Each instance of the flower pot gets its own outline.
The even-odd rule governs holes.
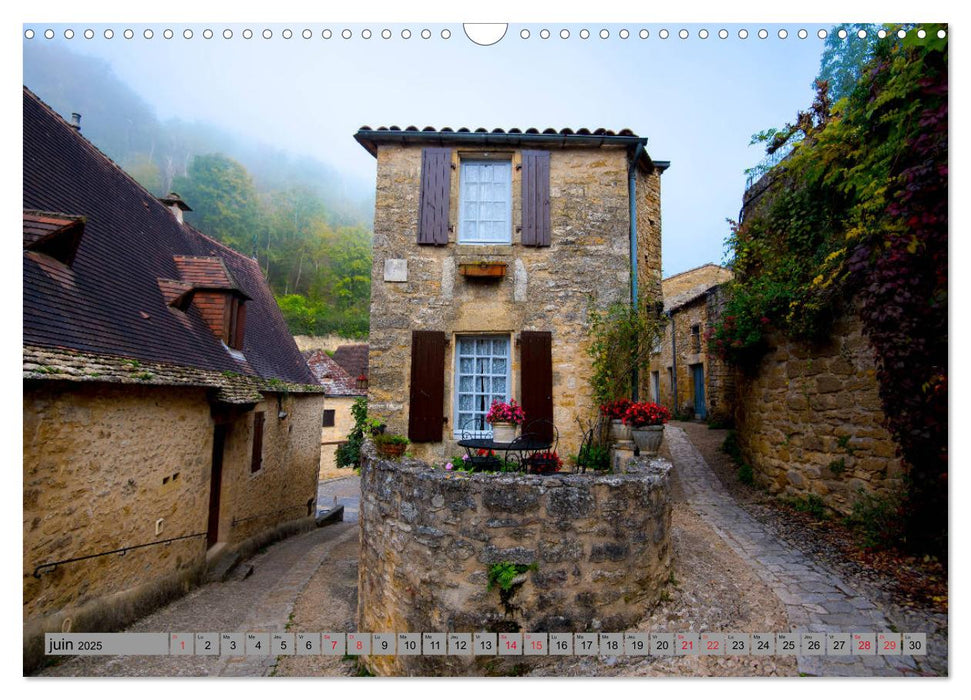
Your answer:
[[[610,427],[609,436],[612,441],[616,442],[631,441],[631,428],[623,423],[621,419],[612,419],[610,422]]]
[[[509,443],[516,439],[516,435],[518,426],[516,424],[508,422],[492,422],[493,439],[496,443]]]
[[[376,446],[379,455],[391,459],[399,459],[405,451],[407,445],[403,444],[384,443]]]
[[[663,438],[664,425],[662,425],[636,427],[631,430],[632,437],[642,456],[648,456],[652,457],[657,455]]]

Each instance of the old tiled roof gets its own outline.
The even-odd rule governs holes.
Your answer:
[[[677,310],[689,304],[699,298],[707,294],[709,291],[718,287],[725,282],[708,282],[704,282],[676,295],[664,298],[664,312],[669,313]]]
[[[340,346],[336,349],[333,356],[333,360],[343,368],[355,380],[361,376],[368,377],[368,358],[369,346],[366,344],[352,344]]]
[[[41,241],[75,227],[83,224],[83,217],[77,216],[69,216],[53,212],[45,212],[24,210],[23,215],[23,248],[29,248]]]
[[[359,387],[355,377],[351,377],[343,368],[322,350],[312,350],[304,353],[308,365],[323,387],[327,396],[364,396],[367,392]]]
[[[534,127],[523,130],[516,128],[507,130],[496,128],[491,130],[481,127],[473,129],[466,127],[455,129],[447,127],[439,129],[429,126],[420,129],[414,125],[403,128],[396,126],[372,128],[368,126],[361,126],[354,138],[370,153],[376,156],[378,143],[421,143],[441,145],[456,143],[471,145],[510,145],[517,146],[540,145],[547,147],[595,147],[607,145],[625,146],[633,150],[639,145],[646,147],[647,139],[638,136],[627,127],[617,132],[603,128],[590,129],[582,128],[575,130],[564,128],[559,130],[549,127],[542,130]],[[645,167],[653,167],[663,171],[670,166],[670,161],[654,161],[643,150],[638,163]]]
[[[256,261],[234,251],[190,227],[179,223],[170,211],[24,87],[23,140],[23,209],[33,212],[49,212],[65,218],[84,216],[84,233],[71,267],[37,252],[25,250],[23,266],[23,338],[25,346],[68,349],[90,355],[106,355],[218,373],[234,373],[302,385],[316,383],[293,340]],[[227,279],[248,298],[243,359],[236,359],[191,305],[184,312],[171,308],[159,280],[184,281],[177,257],[220,259]],[[25,218],[25,227],[35,230],[40,224]]]
[[[75,350],[25,345],[23,351],[23,378],[29,379],[56,380],[78,382],[105,382],[129,384],[204,387],[211,390],[214,398],[225,403],[254,403],[262,400],[261,391],[276,392],[285,390],[295,393],[323,393],[324,388],[316,385],[295,384],[243,375],[230,371],[221,372],[155,362],[144,362],[131,358],[101,354],[83,353]]]

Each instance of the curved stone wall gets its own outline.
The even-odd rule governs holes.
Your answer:
[[[400,463],[376,460],[371,454],[362,468],[361,543],[358,621],[361,632],[621,631],[634,626],[657,600],[671,568],[669,463],[658,459],[636,463],[630,473],[614,475],[570,474],[546,476],[453,473],[411,459]],[[401,655],[369,657],[366,661],[371,671],[382,675],[482,674],[490,659]],[[532,567],[508,592],[488,588],[489,567],[504,561]]]

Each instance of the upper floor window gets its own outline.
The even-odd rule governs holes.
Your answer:
[[[691,342],[692,352],[697,353],[701,353],[701,335],[700,324],[691,325]]]
[[[484,244],[511,244],[512,167],[509,161],[462,160],[460,170],[459,243]]]

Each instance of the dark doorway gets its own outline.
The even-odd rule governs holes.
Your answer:
[[[210,492],[207,537],[207,548],[210,548],[218,542],[219,528],[221,481],[225,440],[228,424],[216,424],[214,432]]]

